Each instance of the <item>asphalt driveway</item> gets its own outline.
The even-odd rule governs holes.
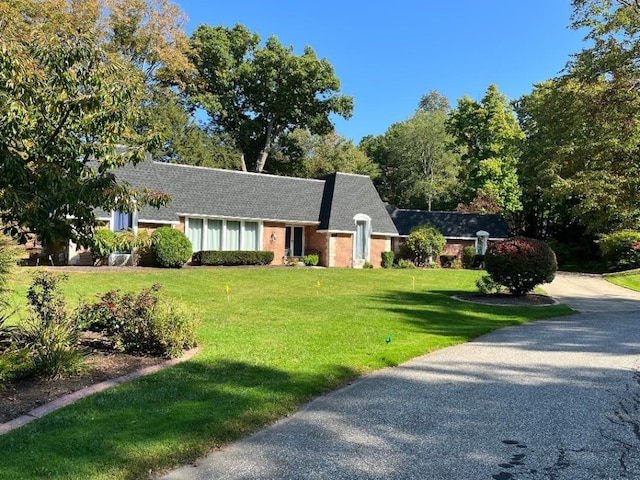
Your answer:
[[[496,331],[464,345],[448,348],[362,378],[348,387],[315,400],[287,419],[209,455],[194,466],[182,467],[161,478],[166,480],[233,479],[563,479],[640,479],[640,295],[615,286],[596,276],[560,274],[552,284],[545,287],[550,294],[582,313]]]

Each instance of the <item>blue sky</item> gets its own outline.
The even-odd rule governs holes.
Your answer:
[[[415,1],[375,2],[325,0],[321,2],[246,0],[236,2],[222,1],[177,0],[190,19],[187,29],[189,34],[199,24],[232,26],[238,22],[260,35],[263,40],[274,34],[285,45],[292,45],[299,55],[305,46],[311,46],[319,57],[325,58],[332,64],[341,83],[341,91],[354,97],[355,109],[351,120],[335,119],[337,132],[358,143],[363,136],[383,134],[389,126],[412,115],[422,95],[435,90],[448,97],[452,105],[465,94],[479,101],[489,85],[494,83],[511,100],[531,92],[534,84],[558,75],[572,54],[583,49],[583,33],[568,28],[572,11],[569,0],[497,0]]]

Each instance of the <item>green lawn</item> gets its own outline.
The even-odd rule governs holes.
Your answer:
[[[610,282],[617,285],[637,291],[640,291],[640,270],[635,270],[616,274],[609,274],[604,276],[605,279]]]
[[[198,335],[201,351],[193,360],[83,400],[1,437],[0,479],[124,479],[145,478],[148,473],[194,460],[211,449],[260,428],[295,410],[303,403],[362,374],[399,363],[429,351],[465,341],[495,329],[540,318],[569,314],[568,307],[524,308],[482,306],[451,300],[452,294],[475,291],[474,282],[480,272],[457,270],[376,270],[272,268],[193,269],[135,272],[72,273],[64,287],[70,303],[115,288],[137,290],[157,282],[165,286],[165,294],[200,310],[203,320]],[[23,294],[29,281],[27,269],[12,279],[18,293]]]

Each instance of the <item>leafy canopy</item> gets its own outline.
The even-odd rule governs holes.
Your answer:
[[[193,64],[197,67],[197,77],[190,94],[192,101],[208,113],[212,127],[231,136],[241,153],[242,164],[246,167],[247,159],[255,171],[262,172],[275,143],[284,135],[296,128],[308,129],[312,134],[328,134],[334,129],[329,115],[336,114],[349,119],[353,109],[353,101],[351,97],[338,94],[340,83],[328,61],[324,59],[318,59],[312,48],[306,47],[302,55],[296,55],[291,47],[285,47],[273,35],[261,47],[259,35],[249,32],[242,24],[231,28],[201,25],[197,28],[191,38]]]
[[[7,26],[0,40],[0,217],[4,231],[23,239],[27,230],[39,235],[44,244],[50,244],[61,238],[69,238],[81,243],[89,243],[96,222],[95,208],[128,210],[148,203],[157,206],[167,203],[167,196],[117,183],[110,170],[129,162],[136,163],[144,158],[143,149],[152,140],[133,129],[141,114],[139,107],[142,91],[141,79],[135,70],[97,45],[97,33],[78,20],[83,17],[59,2],[26,1],[0,7],[0,26]],[[129,149],[117,149],[118,144],[131,145]]]

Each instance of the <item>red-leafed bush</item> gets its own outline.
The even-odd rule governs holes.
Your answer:
[[[485,257],[485,268],[494,281],[504,286],[514,295],[525,295],[540,284],[552,281],[557,270],[557,263],[555,253],[545,242],[527,237],[515,237],[495,243],[488,248]]]

